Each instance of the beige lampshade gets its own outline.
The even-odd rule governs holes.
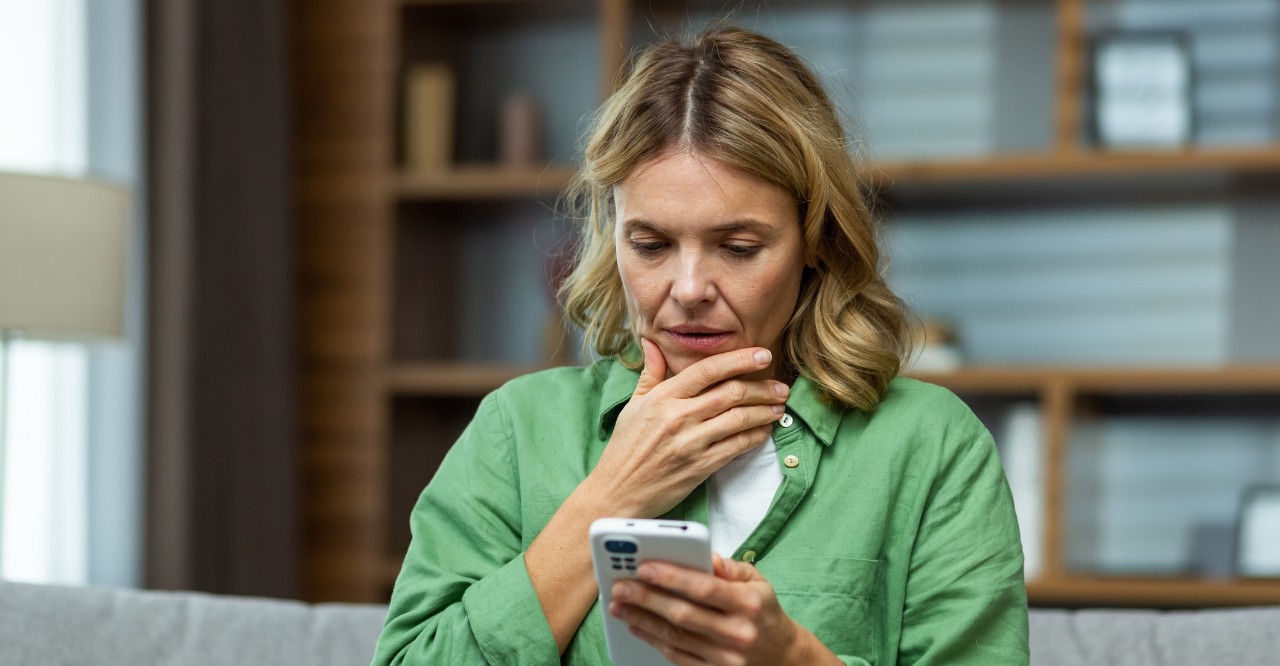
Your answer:
[[[129,194],[123,189],[103,182],[0,172],[0,329],[18,330],[25,337],[52,338],[87,338],[120,337],[123,333],[126,259],[129,231]]]

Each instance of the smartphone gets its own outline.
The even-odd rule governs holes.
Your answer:
[[[600,592],[600,611],[603,617],[609,655],[615,666],[657,666],[669,663],[658,651],[630,633],[627,623],[612,616],[608,611],[614,582],[620,579],[636,577],[638,566],[646,560],[663,561],[709,573],[713,572],[709,530],[706,526],[695,522],[654,519],[605,518],[594,521],[589,529],[594,569]]]

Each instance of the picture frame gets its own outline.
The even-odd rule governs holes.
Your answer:
[[[1091,51],[1092,121],[1094,139],[1101,146],[1114,149],[1174,149],[1189,146],[1194,135],[1194,79],[1192,41],[1189,33],[1174,31],[1109,31],[1094,37]]]
[[[1236,574],[1243,577],[1280,577],[1280,485],[1255,485],[1246,490],[1242,501],[1237,523]]]

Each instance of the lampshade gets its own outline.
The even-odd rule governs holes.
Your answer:
[[[26,175],[0,172],[0,329],[19,330],[25,337],[81,339],[122,336],[123,332],[125,277],[129,224],[129,196],[125,189],[97,181]]]

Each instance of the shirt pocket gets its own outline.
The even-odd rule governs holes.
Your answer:
[[[758,569],[771,584],[784,611],[793,619],[811,631],[835,654],[860,657],[873,665],[877,661],[884,617],[881,577],[882,561],[849,558],[795,557],[767,558],[758,563]]]

